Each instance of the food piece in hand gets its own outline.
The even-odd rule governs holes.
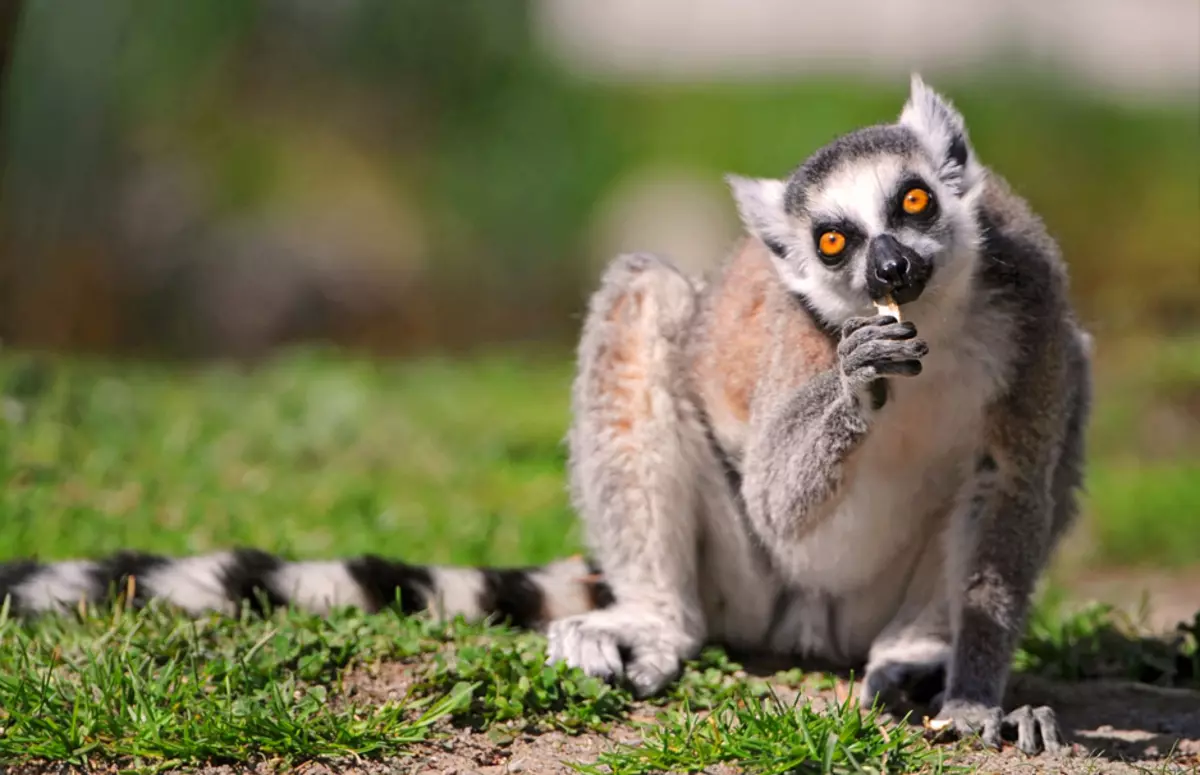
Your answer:
[[[877,310],[880,315],[891,315],[899,322],[901,318],[899,306],[890,296],[885,296],[876,303]]]

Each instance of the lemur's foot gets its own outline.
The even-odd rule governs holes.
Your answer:
[[[1064,743],[1061,730],[1054,711],[1048,706],[1021,706],[1005,716],[1000,706],[989,707],[982,704],[959,701],[949,701],[930,725],[935,729],[943,725],[946,732],[961,738],[978,736],[985,747],[1000,749],[1003,738],[1015,739],[1018,748],[1027,755],[1036,755],[1044,751],[1052,756],[1070,750]]]
[[[926,706],[940,706],[941,691],[944,684],[945,669],[943,664],[926,662],[884,661],[877,664],[868,665],[859,693],[859,701],[862,706],[869,707],[877,701],[887,706],[900,700],[902,695],[911,701]]]
[[[552,622],[548,631],[548,663],[563,662],[590,675],[614,682],[625,679],[639,698],[658,693],[677,677],[681,669],[683,656],[691,649],[692,639],[654,613],[631,607],[617,607],[565,618]]]

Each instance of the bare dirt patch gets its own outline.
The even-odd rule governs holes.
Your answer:
[[[1009,705],[1044,704],[1054,707],[1068,737],[1084,760],[1079,762],[1084,768],[1063,769],[1067,772],[1110,772],[1135,771],[1129,764],[1137,764],[1144,768],[1179,767],[1183,771],[1200,767],[1200,692],[1119,681],[1097,681],[1074,683],[1059,683],[1019,675],[1014,677],[1009,694]],[[1030,764],[1015,752],[1009,759]],[[1027,771],[1009,768],[1008,772]]]
[[[577,775],[568,762],[594,762],[600,753],[619,743],[633,743],[640,739],[638,734],[630,727],[617,727],[606,736],[597,734],[569,735],[558,732],[521,736],[501,744],[494,743],[488,735],[459,729],[450,739],[422,746],[423,750],[415,752],[409,773],[453,773],[457,775],[500,775],[504,773],[524,773],[528,775]]]

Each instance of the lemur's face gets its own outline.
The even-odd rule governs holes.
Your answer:
[[[837,325],[852,316],[870,314],[876,302],[888,295],[899,304],[938,305],[948,294],[965,292],[960,279],[972,262],[979,234],[973,205],[982,175],[971,154],[959,115],[914,77],[912,96],[898,124],[865,128],[840,138],[818,151],[785,181],[730,178],[745,224],[773,253],[783,281],[829,322]]]

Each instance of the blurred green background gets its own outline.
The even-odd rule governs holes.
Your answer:
[[[617,250],[659,249],[698,271],[718,260],[738,234],[722,174],[781,175],[837,133],[897,116],[916,66],[964,111],[977,152],[1031,201],[1060,241],[1072,271],[1074,299],[1098,342],[1098,399],[1081,563],[1183,565],[1200,561],[1200,113],[1193,0],[1148,2],[1131,24],[1069,4],[1036,20],[1010,15],[957,41],[975,54],[968,63],[953,46],[967,13],[1016,14],[1005,3],[955,3],[949,29],[934,29],[930,2],[912,7],[919,20],[855,12],[872,33],[831,36],[821,3],[680,3],[328,0],[197,3],[126,0],[71,4],[11,0],[1,6],[0,386],[4,391],[0,556],[100,551],[121,543],[186,551],[243,538],[312,554],[378,548],[460,560],[543,560],[577,542],[560,481],[571,351],[584,303],[603,261]],[[422,491],[445,486],[455,499],[409,510]],[[447,456],[413,455],[417,438]],[[247,469],[274,483],[246,485]]]

